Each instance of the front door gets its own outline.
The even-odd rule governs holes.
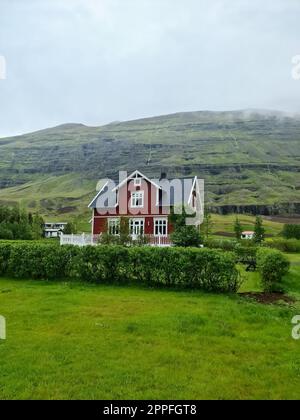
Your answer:
[[[131,234],[133,238],[137,238],[139,236],[144,234],[144,219],[138,218],[140,219],[131,219],[130,222],[130,234]]]

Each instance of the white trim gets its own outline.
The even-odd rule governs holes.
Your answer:
[[[136,187],[140,187],[142,184],[142,179],[141,177],[138,177],[134,178],[134,186]]]
[[[119,217],[107,217],[107,233],[110,234],[110,222],[115,222],[119,223],[119,229],[120,231],[120,226],[121,218]],[[110,235],[117,236],[118,236],[118,234],[112,234]]]
[[[131,223],[133,223],[137,221],[140,222],[143,222],[143,234],[145,234],[145,218],[139,217],[132,217],[130,218],[129,219],[129,232],[131,236],[137,236],[136,234],[132,233],[131,232]],[[141,223],[140,224],[141,227]]]
[[[169,226],[168,217],[156,217],[154,218],[153,219],[153,235],[156,237],[167,237],[168,235],[168,228]],[[166,223],[166,234],[157,234],[155,233],[156,227],[156,222],[158,221],[165,221]]]
[[[111,191],[113,192],[120,188],[129,180],[134,179],[134,178],[136,175],[140,175],[140,177],[144,179],[156,187],[156,188],[161,189],[161,187],[157,185],[157,184],[152,181],[147,177],[140,172],[140,171],[137,170],[135,171],[120,183]]]
[[[131,192],[130,201],[130,208],[143,208],[144,206],[144,191],[140,190],[141,191],[133,191]],[[140,205],[133,205],[133,196],[135,195],[139,195],[142,197],[137,198],[137,200],[142,199],[142,204]]]

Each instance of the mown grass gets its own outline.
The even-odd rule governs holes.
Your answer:
[[[7,340],[0,343],[0,399],[9,399],[185,399],[291,399],[300,397],[300,377],[299,342],[291,339],[291,318],[300,312],[300,305],[262,305],[241,297],[190,292],[163,291],[107,286],[98,286],[76,283],[51,283],[0,279],[0,313],[7,318]],[[300,298],[300,255],[292,255],[292,270],[285,282],[293,296]],[[259,287],[255,273],[250,275],[243,287],[246,291],[253,286]]]

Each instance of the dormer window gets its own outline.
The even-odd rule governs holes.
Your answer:
[[[142,183],[142,178],[135,178],[134,181],[134,186],[136,187],[140,187]]]
[[[132,208],[136,208],[143,207],[144,205],[144,192],[142,191],[138,191],[136,192],[132,192],[131,197],[131,206]]]

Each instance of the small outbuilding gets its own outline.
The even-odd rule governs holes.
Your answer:
[[[253,231],[243,231],[241,237],[241,239],[246,240],[252,240],[254,238],[255,234],[255,232]]]

